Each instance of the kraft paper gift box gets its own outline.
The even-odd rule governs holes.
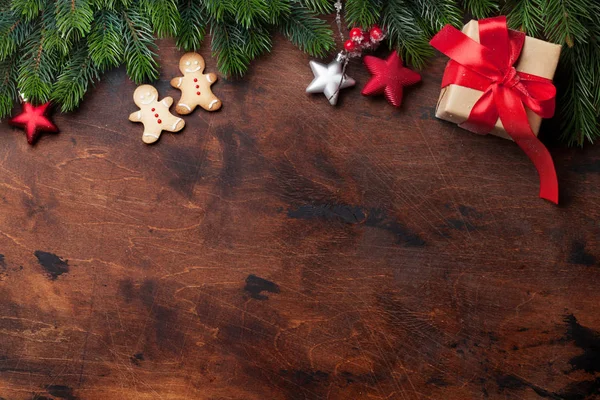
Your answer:
[[[520,56],[515,65],[515,70],[551,79],[553,79],[558,63],[561,50],[561,46],[527,36]],[[438,102],[435,117],[458,124],[464,123],[468,118],[473,107],[484,92],[454,84],[450,85],[442,89]],[[462,32],[479,43],[479,26],[478,21],[472,20],[464,26]],[[526,108],[528,119],[532,130],[537,137],[542,122],[542,118],[530,110]],[[511,139],[504,129],[499,119],[494,128],[490,133],[503,138]]]

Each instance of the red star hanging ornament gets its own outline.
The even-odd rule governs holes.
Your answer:
[[[34,144],[41,133],[42,132],[58,133],[58,128],[47,118],[46,114],[47,110],[51,103],[49,102],[39,106],[34,106],[30,103],[26,102],[23,105],[23,112],[9,121],[11,125],[17,126],[25,129],[27,140],[30,145]]]
[[[420,82],[421,76],[417,73],[405,67],[396,51],[395,51],[385,60],[372,56],[364,56],[364,62],[368,70],[373,76],[362,90],[362,94],[366,96],[385,94],[389,103],[396,107],[400,107],[403,95],[403,88]]]

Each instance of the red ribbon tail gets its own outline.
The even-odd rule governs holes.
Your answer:
[[[527,116],[525,108],[521,100],[508,89],[502,88],[496,97],[497,102],[497,108],[502,122],[506,131],[532,161],[538,172],[540,181],[540,197],[557,204],[559,194],[557,177],[554,164],[550,153],[532,131]]]
[[[558,205],[558,198],[559,194],[557,177],[553,161],[549,152],[531,131],[531,136],[524,137],[520,135],[516,136],[509,132],[510,135],[531,160],[538,171],[540,182],[540,190],[539,197]]]

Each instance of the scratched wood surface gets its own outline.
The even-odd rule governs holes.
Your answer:
[[[4,400],[237,399],[594,399],[600,397],[600,146],[572,150],[551,144],[562,189],[560,208],[538,199],[536,170],[515,144],[502,139],[474,135],[433,118],[445,59],[439,58],[423,74],[423,84],[409,90],[399,112],[381,100],[361,97],[360,88],[369,76],[359,63],[349,68],[360,87],[344,91],[338,108],[331,108],[323,96],[307,96],[303,89],[312,78],[307,57],[288,43],[279,40],[273,54],[257,61],[244,81],[219,81],[213,88],[225,105],[217,114],[199,110],[185,118],[187,127],[178,134],[165,133],[157,144],[149,147],[141,142],[142,127],[126,119],[136,108],[131,99],[134,86],[120,69],[107,75],[89,95],[78,112],[54,117],[63,132],[44,136],[34,148],[27,145],[23,132],[0,124],[0,398]],[[167,83],[177,74],[178,52],[169,41],[161,42],[162,75],[157,85],[161,96],[180,94]],[[215,71],[215,62],[204,49],[208,71]]]

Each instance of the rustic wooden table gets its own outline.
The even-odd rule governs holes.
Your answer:
[[[600,240],[600,146],[572,150],[551,144],[561,186],[561,207],[537,199],[538,181],[534,167],[515,144],[505,140],[472,134],[433,118],[445,59],[440,57],[423,74],[424,83],[408,91],[401,111],[389,107],[383,99],[362,98],[359,90],[369,76],[358,63],[350,68],[360,87],[343,92],[339,108],[330,107],[323,96],[303,93],[312,78],[307,56],[280,40],[272,53],[254,64],[245,80],[220,82],[213,87],[225,105],[217,114],[198,110],[186,118],[187,126],[180,134],[164,133],[159,143],[150,147],[141,142],[142,126],[126,120],[136,108],[131,98],[134,87],[121,69],[107,75],[86,98],[79,112],[54,117],[62,133],[43,136],[35,147],[28,146],[23,133],[1,122],[0,138],[0,398],[8,400],[235,399],[593,399],[600,392]],[[157,86],[162,96],[179,94],[167,82],[177,74],[178,52],[169,41],[161,43],[162,74]],[[204,49],[209,71],[215,71],[215,62]]]

